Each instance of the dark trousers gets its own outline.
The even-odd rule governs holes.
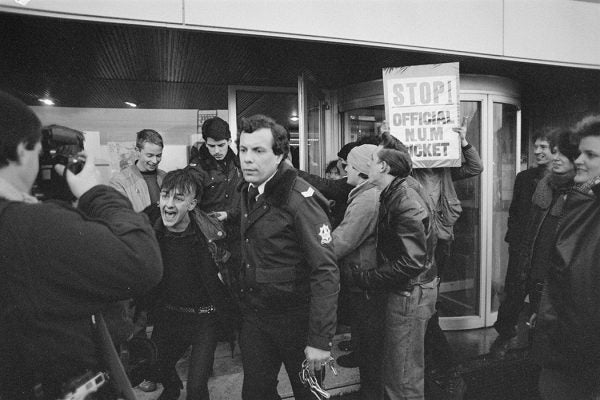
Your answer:
[[[356,311],[356,315],[359,320],[356,331],[360,339],[360,345],[357,349],[358,360],[360,375],[360,396],[361,400],[378,400],[383,397],[383,393],[381,381],[381,374],[384,332],[385,326],[385,315],[387,304],[387,293],[374,294],[368,299],[363,299]],[[352,333],[353,337],[355,333],[353,329]]]
[[[424,345],[425,351],[426,367],[428,370],[435,369],[442,371],[447,371],[455,366],[456,363],[455,356],[449,343],[446,338],[444,333],[439,324],[439,319],[438,310],[440,303],[438,300],[435,305],[435,312],[428,322],[425,334]],[[437,244],[435,254],[435,258],[438,270],[438,275],[441,283],[443,278],[443,274],[449,260],[452,241],[439,239]]]
[[[529,299],[531,310],[531,314],[537,312],[539,305],[543,285],[543,281],[540,279],[531,278],[528,271],[522,271],[519,258],[519,252],[509,247],[509,259],[505,281],[505,297],[499,307],[497,320],[493,326],[500,335],[509,338],[515,336],[520,313],[523,310],[525,298],[529,295]]]
[[[152,339],[158,348],[158,362],[151,379],[162,383],[164,387],[182,386],[176,371],[175,365],[191,344],[192,348],[189,363],[188,378],[186,388],[188,400],[209,400],[209,395],[207,383],[211,372],[214,359],[214,353],[217,345],[218,323],[215,313],[198,315],[165,310],[160,310],[156,315]]]
[[[244,374],[242,393],[242,400],[280,400],[277,390],[278,374],[283,363],[287,372],[293,391],[296,400],[307,400],[315,398],[310,391],[300,381],[299,374],[303,360],[305,359],[304,350],[307,344],[308,326],[308,311],[268,314],[242,305],[242,313],[243,319],[240,337],[240,344]]]
[[[505,282],[505,297],[500,306],[498,312],[497,320],[493,326],[501,336],[508,337],[512,337],[516,335],[516,326],[518,322],[519,315],[523,307],[527,292],[526,278],[520,270],[519,261],[519,252],[515,250],[515,246],[509,246],[509,257]]]

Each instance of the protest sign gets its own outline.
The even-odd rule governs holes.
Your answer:
[[[460,108],[459,91],[459,63],[447,63],[383,69],[383,78],[386,118],[391,134],[400,140],[409,150],[415,168],[459,167],[461,163],[460,135],[452,129],[460,126],[459,113]]]

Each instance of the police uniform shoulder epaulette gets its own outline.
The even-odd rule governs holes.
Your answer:
[[[302,197],[307,198],[313,197],[316,193],[315,189],[306,182],[304,181],[296,181],[296,182],[293,188],[294,191],[299,193]]]

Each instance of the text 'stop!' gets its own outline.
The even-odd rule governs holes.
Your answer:
[[[461,163],[460,135],[452,129],[460,126],[459,71],[459,63],[447,63],[383,69],[383,78],[386,120],[391,134],[400,140],[409,150],[415,168],[460,167]]]

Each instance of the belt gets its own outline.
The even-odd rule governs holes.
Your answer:
[[[212,313],[216,311],[216,309],[213,305],[197,307],[184,307],[169,305],[164,306],[167,310],[179,312],[183,313],[196,314],[208,314]]]

